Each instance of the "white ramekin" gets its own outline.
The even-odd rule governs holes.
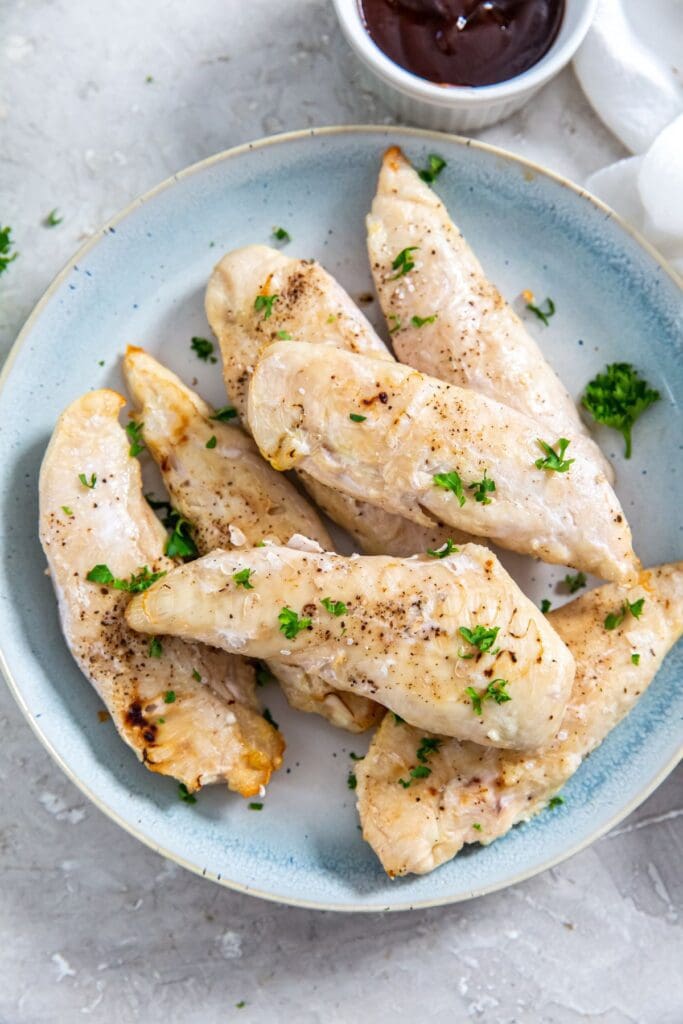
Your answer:
[[[546,55],[529,70],[510,80],[490,86],[474,87],[438,85],[416,76],[397,65],[372,41],[363,23],[359,0],[334,0],[334,6],[344,35],[362,64],[371,74],[374,87],[402,120],[436,130],[472,130],[495,123],[518,110],[571,60],[586,34],[593,18],[598,0],[565,0],[565,12],[560,32]]]

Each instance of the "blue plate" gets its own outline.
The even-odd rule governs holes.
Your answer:
[[[598,837],[642,801],[673,767],[680,753],[682,725],[681,653],[673,653],[633,713],[586,762],[565,789],[566,803],[486,848],[471,848],[429,876],[389,882],[359,834],[353,794],[346,787],[350,751],[362,754],[367,742],[335,730],[318,718],[290,713],[274,685],[265,700],[287,736],[286,767],[272,780],[262,813],[250,813],[245,802],[219,788],[204,791],[193,808],[176,800],[177,785],[147,772],[118,738],[111,724],[98,722],[99,700],[70,657],[60,633],[56,604],[37,537],[37,480],[40,461],[60,410],[85,390],[109,385],[123,391],[118,362],[128,342],[146,346],[218,405],[224,403],[218,367],[200,364],[189,348],[192,335],[209,335],[203,311],[203,291],[212,266],[227,248],[270,240],[273,225],[285,227],[294,238],[287,252],[320,259],[357,297],[371,288],[365,248],[364,217],[372,200],[381,153],[397,142],[418,165],[433,151],[449,162],[436,186],[494,279],[511,299],[526,288],[554,299],[558,312],[547,328],[535,320],[529,326],[574,395],[607,361],[626,360],[641,368],[663,397],[636,428],[633,460],[625,464],[619,436],[606,430],[599,439],[616,465],[619,495],[630,519],[638,552],[646,565],[680,558],[683,475],[680,471],[683,389],[680,291],[656,256],[603,206],[553,175],[491,147],[448,136],[396,128],[338,128],[285,135],[233,150],[189,168],[136,202],[79,251],[46,292],[19,338],[3,374],[0,398],[0,491],[4,508],[0,576],[2,666],[11,688],[34,730],[63,770],[107,814],[151,847],[199,873],[229,886],[282,902],[339,910],[397,909],[447,903],[503,887],[556,863]],[[533,600],[547,595],[564,571],[513,558],[508,563]]]

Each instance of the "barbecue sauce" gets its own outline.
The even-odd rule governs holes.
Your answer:
[[[564,12],[564,0],[358,0],[366,28],[373,41],[394,62],[417,76],[439,84],[470,86],[485,86],[508,80],[529,69],[545,55],[558,34]]]

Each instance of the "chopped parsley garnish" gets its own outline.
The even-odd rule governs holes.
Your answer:
[[[149,492],[144,495],[146,500],[152,509],[157,510],[166,509],[166,515],[169,515],[172,511],[172,507],[169,501],[165,500],[156,500],[153,493]]]
[[[482,831],[482,825],[479,823],[472,823],[472,828],[478,831]]]
[[[125,430],[130,443],[129,454],[132,458],[136,456],[145,448],[145,444],[142,438],[142,431],[145,423],[139,423],[131,420],[126,426]]]
[[[208,449],[214,449],[217,444],[217,437],[213,434],[206,443],[205,447]]]
[[[357,780],[356,776],[354,772],[349,772],[347,778],[347,785],[350,790],[355,790],[357,787]]]
[[[496,483],[491,479],[487,478],[487,471],[485,468],[482,480],[473,483],[469,485],[469,489],[474,491],[474,499],[478,502],[488,506],[493,500],[487,495],[496,491]]]
[[[415,315],[411,317],[411,322],[412,326],[416,328],[420,328],[426,325],[434,323],[437,318],[438,314],[434,314],[423,318]]]
[[[148,656],[151,658],[161,658],[163,651],[162,644],[158,637],[154,636],[150,641],[148,652]]]
[[[442,546],[436,549],[427,549],[427,554],[434,558],[442,559],[449,556],[452,552],[459,552],[459,549],[449,537]]]
[[[331,615],[338,617],[347,613],[347,605],[342,601],[333,601],[331,598],[327,597],[322,599],[320,603]]]
[[[575,459],[564,460],[564,456],[570,442],[567,438],[559,438],[556,444],[558,449],[557,453],[547,442],[537,438],[537,442],[545,454],[545,458],[540,458],[535,461],[536,468],[551,471],[564,473],[568,471]]]
[[[173,690],[169,690],[164,693],[163,698],[165,704],[170,704],[176,702],[176,694]]]
[[[198,549],[191,534],[192,524],[175,509],[171,507],[169,513],[163,520],[164,525],[172,531],[167,539],[165,547],[165,554],[172,558],[193,558],[198,556]]]
[[[281,241],[285,243],[289,243],[291,241],[291,237],[288,231],[281,227],[274,227],[273,230],[273,236],[276,240]]]
[[[194,667],[192,671],[192,676],[193,680],[197,682],[201,682],[202,681],[202,677],[198,670]]]
[[[552,299],[548,297],[545,300],[546,309],[545,310],[540,307],[535,305],[531,302],[526,304],[526,308],[530,311],[547,326],[549,325],[549,319],[556,313],[556,308]]]
[[[277,338],[281,340],[292,340],[292,334],[285,330],[277,330]]]
[[[65,505],[61,506],[63,512],[69,517],[73,517],[74,514],[72,509],[68,506]]]
[[[254,588],[250,580],[251,575],[253,574],[253,570],[247,567],[234,573],[232,577],[236,584],[241,587],[248,590]]]
[[[439,487],[450,491],[455,494],[461,507],[465,504],[466,498],[464,492],[462,481],[457,472],[451,471],[452,472],[436,474],[433,477],[434,484]]]
[[[471,686],[466,688],[465,693],[470,699],[472,703],[474,713],[478,716],[482,716],[482,702],[488,700],[492,700],[499,704],[507,702],[513,699],[505,689],[509,684],[507,680],[500,678],[492,681],[483,693],[479,693]]]
[[[180,782],[178,788],[178,795],[180,800],[188,804],[194,804],[197,802],[195,796],[189,792],[189,791],[185,783]]]
[[[225,406],[216,410],[210,418],[214,420],[225,422],[236,418],[238,414],[236,409],[231,406]]]
[[[327,318],[326,323],[331,324],[335,322],[336,322],[340,315],[332,313],[330,314],[329,314]]]
[[[447,162],[440,156],[436,154],[429,154],[427,158],[427,167],[418,171],[419,177],[425,182],[429,184],[433,183],[443,169],[447,166]]]
[[[426,778],[431,775],[431,769],[425,764],[420,764],[410,770],[408,780],[401,778],[398,779],[398,783],[404,788],[408,788],[414,780],[419,779]]]
[[[640,654],[638,653],[633,653],[631,656],[631,663],[636,666],[639,665],[640,661]]]
[[[17,251],[9,255],[13,243],[11,237],[12,228],[3,226],[0,230],[0,275],[6,270],[10,263],[14,261],[18,256]]]
[[[299,632],[311,626],[311,617],[301,617],[289,607],[285,606],[281,610],[278,616],[278,620],[280,624],[279,629],[284,634],[287,639],[295,639]]]
[[[543,614],[547,614],[550,610],[552,606],[551,600],[544,598],[541,602],[541,610]]]
[[[488,627],[477,625],[472,629],[465,627],[459,627],[458,632],[466,641],[483,653],[489,651],[495,642],[500,629],[500,627]],[[497,652],[491,651],[492,654]]]
[[[401,716],[394,712],[392,712],[393,717],[395,726],[396,725],[400,725],[405,724],[405,721]]]
[[[563,582],[567,587],[570,594],[574,594],[580,589],[586,586],[587,578],[583,572],[579,572],[575,575],[567,574],[565,577]]]
[[[106,564],[98,564],[89,571],[85,579],[89,581],[109,586],[115,589],[133,593],[139,593],[145,591],[156,581],[166,575],[166,571],[151,573],[147,566],[141,567],[137,574],[133,574],[129,580],[116,578]]]
[[[587,386],[581,401],[582,405],[588,410],[596,421],[619,431],[623,436],[625,443],[625,457],[630,459],[632,451],[632,428],[636,421],[649,407],[660,399],[660,393],[641,378],[630,363],[615,363],[608,365],[603,373],[596,376]]]
[[[265,663],[259,661],[256,666],[256,670],[255,674],[256,678],[256,685],[261,687],[276,680],[275,678]]]
[[[553,809],[564,804],[565,802],[564,798],[560,796],[553,796],[550,800],[548,804],[548,808]]]
[[[236,1008],[240,1008],[239,1009],[243,1008],[247,1005],[245,1000],[241,1000],[235,1004]]]
[[[270,296],[259,294],[256,298],[254,304],[254,308],[256,312],[263,312],[263,319],[266,320],[272,316],[273,308],[274,303],[279,299],[279,294],[270,295]]]
[[[200,337],[194,336],[191,340],[191,348],[200,360],[207,362],[216,363],[218,358],[213,355],[214,349],[214,344],[210,340]]]
[[[423,737],[417,750],[417,759],[425,764],[430,755],[438,751],[444,740],[433,737]]]
[[[89,482],[85,473],[81,473],[78,478],[81,483],[87,488],[92,489],[95,487],[97,480],[97,476],[95,473],[91,474]]]
[[[279,730],[279,726],[277,722],[273,718],[269,709],[265,707],[262,713],[264,718],[271,726],[277,730]]]
[[[248,805],[248,809],[255,811],[261,811],[264,806],[262,802],[250,802]],[[241,1004],[237,1004],[238,1006]]]
[[[54,208],[45,218],[44,222],[44,226],[49,227],[55,227],[62,223],[63,218],[57,216],[57,208]]]
[[[358,423],[364,422],[368,418],[365,416],[360,414],[354,413],[349,413],[349,417],[351,421]]]
[[[645,598],[641,598],[632,603],[625,601],[618,611],[610,613],[605,617],[604,624],[605,629],[612,630],[616,628],[622,624],[629,613],[638,620],[641,616],[645,602]]]
[[[401,329],[401,321],[399,316],[395,314],[388,314],[388,320],[392,322],[389,327],[389,334],[397,333],[396,332]]]
[[[416,251],[420,248],[417,246],[412,246],[404,249],[398,254],[392,262],[392,268],[398,272],[389,280],[395,280],[407,274],[413,269],[415,265],[410,255],[414,251]]]
[[[354,761],[360,761],[364,759],[364,755],[358,755],[353,752],[349,752],[349,757]]]

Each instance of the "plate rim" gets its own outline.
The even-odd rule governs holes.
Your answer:
[[[677,286],[683,290],[683,279],[647,239],[609,206],[590,192],[559,173],[496,145],[460,135],[400,125],[341,125],[292,130],[239,144],[200,160],[169,176],[134,199],[110,218],[86,240],[58,271],[32,309],[10,349],[0,373],[0,395],[8,384],[15,361],[44,308],[72,271],[109,231],[137,209],[185,178],[254,150],[313,138],[349,134],[378,135],[385,138],[394,134],[409,138],[438,141],[443,140],[468,148],[475,148],[549,179],[588,202],[611,219],[644,250]],[[509,878],[462,893],[381,906],[362,904],[328,902],[280,895],[247,886],[192,863],[155,842],[98,797],[84,780],[75,774],[42,731],[27,705],[20,687],[11,672],[0,640],[0,670],[16,703],[37,739],[70,781],[109,819],[154,852],[200,877],[206,878],[228,889],[276,903],[305,909],[352,913],[384,913],[447,906],[505,889],[535,876],[569,859],[602,837],[646,800],[683,759],[683,737],[679,749],[631,800],[585,838],[558,854]]]

